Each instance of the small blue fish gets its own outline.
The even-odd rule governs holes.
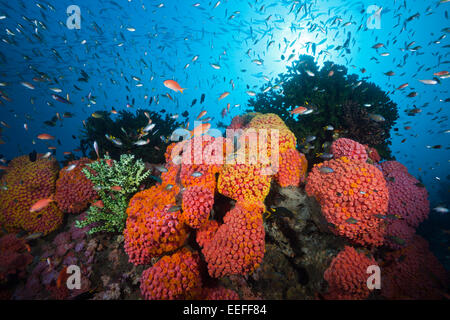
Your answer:
[[[334,172],[334,170],[328,167],[322,166],[319,169],[319,171],[322,173],[327,173],[325,174],[332,173]]]

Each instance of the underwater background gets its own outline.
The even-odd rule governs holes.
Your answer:
[[[450,183],[449,166],[449,73],[450,63],[448,42],[450,1],[395,0],[391,1],[159,1],[9,1],[0,0],[0,140],[0,152],[4,168],[14,158],[24,155],[36,159],[49,152],[64,168],[71,161],[85,157],[97,159],[94,141],[101,159],[107,153],[117,162],[123,154],[134,155],[156,176],[153,165],[163,163],[173,130],[181,127],[192,130],[204,110],[203,121],[224,132],[234,118],[251,112],[276,113],[296,137],[296,148],[308,161],[308,173],[317,164],[327,160],[331,144],[339,138],[349,138],[376,149],[382,160],[395,160],[406,166],[407,170],[428,193],[429,206],[428,219],[416,226],[417,232],[429,242],[430,249],[448,272],[450,268],[449,249],[450,219],[448,215]],[[150,184],[146,175],[133,186],[125,190],[121,199],[122,225],[128,202],[146,178],[147,187],[159,181],[157,176]],[[67,10],[72,4],[79,7],[79,25],[75,25],[77,10]],[[120,232],[124,229],[112,223],[106,231]],[[2,182],[2,192],[7,193],[9,186]],[[103,238],[97,246],[109,246]],[[166,80],[175,80],[177,85],[167,85]],[[306,110],[291,112],[302,105]],[[299,298],[285,294],[280,298]],[[314,296],[311,291],[304,298]]]

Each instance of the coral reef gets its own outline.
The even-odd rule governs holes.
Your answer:
[[[81,216],[67,215],[61,232],[52,237],[43,232],[18,238],[12,233],[0,239],[0,297],[19,299],[204,299],[209,300],[264,299],[440,299],[447,296],[449,276],[430,251],[426,241],[415,234],[417,226],[427,217],[429,209],[426,190],[421,183],[409,174],[405,166],[395,161],[380,162],[379,149],[333,134],[334,143],[330,143],[331,125],[321,129],[331,154],[318,153],[307,179],[308,160],[297,149],[297,138],[277,114],[248,113],[235,118],[227,129],[239,129],[227,138],[196,134],[183,141],[168,145],[164,153],[165,163],[149,164],[123,153],[119,162],[108,157],[95,161],[84,159],[71,162],[62,170],[56,183],[58,168],[54,160],[18,158],[11,162],[2,178],[8,188],[2,188],[0,198],[9,201],[0,203],[1,221],[10,232],[24,227],[25,223],[15,224],[12,212],[27,213],[41,195],[20,211],[10,211],[10,198],[22,190],[27,194],[42,192],[53,207],[57,203],[66,212],[78,212],[91,205]],[[380,265],[382,282],[381,291],[367,288],[367,266]],[[75,264],[81,270],[81,289],[70,289],[66,284],[70,276],[67,270]],[[34,182],[39,182],[39,176],[51,179],[38,190],[33,189]],[[316,136],[298,139],[301,144],[316,145]],[[23,167],[35,180],[24,179]],[[265,134],[267,128],[273,129],[276,135]],[[316,112],[317,107],[304,103]]]
[[[380,156],[375,148],[372,148],[367,145],[365,145],[368,156],[373,163],[377,163],[381,161],[381,157]]]
[[[399,249],[405,246],[411,241],[415,234],[415,229],[410,226],[403,220],[398,219],[394,217],[389,219],[392,219],[386,223],[385,245],[393,249]]]
[[[231,164],[229,165],[225,165],[219,176],[217,186],[218,190],[221,194],[237,201],[250,202],[262,202],[270,191],[271,176],[261,173],[262,169],[261,165]]]
[[[79,213],[86,209],[93,200],[97,198],[97,194],[94,189],[94,185],[91,180],[88,179],[82,170],[93,161],[87,158],[82,158],[82,159],[69,162],[67,167],[64,167],[59,173],[59,177],[56,183],[55,202],[56,200],[58,206],[63,212],[72,213]]]
[[[55,191],[55,183],[57,178],[59,166],[56,160],[52,158],[48,159],[40,158],[33,162],[29,161],[29,156],[22,156],[12,160],[9,164],[7,171],[3,176],[0,183],[7,187],[0,190],[0,222],[8,231],[13,232],[22,229],[30,233],[42,232],[43,234],[47,234],[59,227],[62,222],[63,214],[57,206],[55,202],[51,202],[45,207],[37,211],[31,212],[30,209],[38,200],[51,198]]]
[[[152,259],[166,253],[173,252],[184,245],[190,232],[197,230],[195,238],[200,246],[207,265],[209,276],[218,278],[234,275],[245,275],[251,273],[259,267],[264,255],[264,240],[265,234],[263,224],[264,200],[269,192],[274,171],[267,171],[267,165],[273,165],[270,161],[266,164],[226,163],[222,165],[223,157],[231,148],[229,139],[219,138],[203,135],[169,146],[165,154],[167,164],[159,169],[162,173],[158,184],[149,189],[137,193],[131,200],[127,211],[128,215],[126,227],[124,231],[125,249],[129,257],[129,261],[136,265],[152,263]],[[305,178],[307,165],[306,160],[295,148],[295,138],[279,117],[273,114],[255,114],[245,116],[247,125],[238,140],[245,141],[242,137],[254,130],[264,128],[267,124],[276,127],[282,133],[277,145],[258,142],[266,148],[266,155],[274,151],[274,145],[286,155],[281,160],[281,165],[284,169],[277,178],[290,187],[298,186]],[[217,191],[228,199],[237,201],[229,212],[224,213],[223,223],[209,219],[215,201],[216,179]],[[238,143],[237,153],[242,152],[246,156],[254,157],[246,143]],[[147,293],[147,283],[141,287],[147,298],[155,296]],[[177,156],[182,161],[173,161]]]
[[[33,264],[33,268],[24,285],[17,288],[14,294],[15,299],[43,299],[47,298],[60,300],[67,299],[72,299],[89,290],[91,285],[89,277],[92,272],[93,259],[95,251],[87,243],[86,234],[87,229],[79,229],[75,227],[74,223],[71,223],[69,230],[61,232],[54,238],[52,242],[43,246],[42,251],[39,255],[37,262]],[[76,265],[80,267],[81,277],[81,288],[77,289],[69,290],[66,284],[68,278],[67,267],[70,265]]]

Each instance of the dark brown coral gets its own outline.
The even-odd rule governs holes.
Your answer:
[[[343,106],[343,114],[345,133],[345,137],[355,140],[362,144],[367,144],[370,146],[377,146],[383,144],[388,135],[382,123],[376,122],[369,118],[369,112],[357,103],[352,101],[347,101]]]

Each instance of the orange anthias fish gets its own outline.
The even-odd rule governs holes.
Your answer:
[[[201,118],[205,115],[206,115],[207,111],[205,109],[204,111],[200,111],[202,112],[197,116],[196,120],[197,118],[197,120]]]
[[[52,198],[47,198],[39,200],[32,205],[30,209],[30,212],[37,212],[43,209],[49,205],[50,203],[54,201]]]
[[[97,200],[99,201],[94,202],[92,205],[99,208],[104,208],[104,204],[102,200]]]
[[[399,90],[400,90],[405,88],[410,84],[406,83],[401,85],[396,89]]]
[[[435,76],[444,76],[449,74],[449,72],[447,71],[443,71],[439,72],[432,74]]]
[[[51,140],[55,139],[55,137],[49,134],[45,133],[41,134],[40,133],[37,137],[38,139],[45,140]]]
[[[182,93],[187,88],[182,88],[176,81],[172,80],[165,80],[163,83],[166,87],[173,90],[177,92],[178,91]]]
[[[210,129],[211,125],[210,123],[203,123],[195,127],[191,132],[191,136],[195,137],[198,136],[199,136],[205,133]]]
[[[122,189],[122,187],[120,186],[114,186],[110,188],[111,190],[116,191],[121,191]]]
[[[218,99],[219,100],[223,99],[229,95],[231,93],[229,92],[226,92],[222,93]]]
[[[295,109],[290,111],[291,114],[301,114],[308,110],[308,109],[302,106],[296,108]]]

